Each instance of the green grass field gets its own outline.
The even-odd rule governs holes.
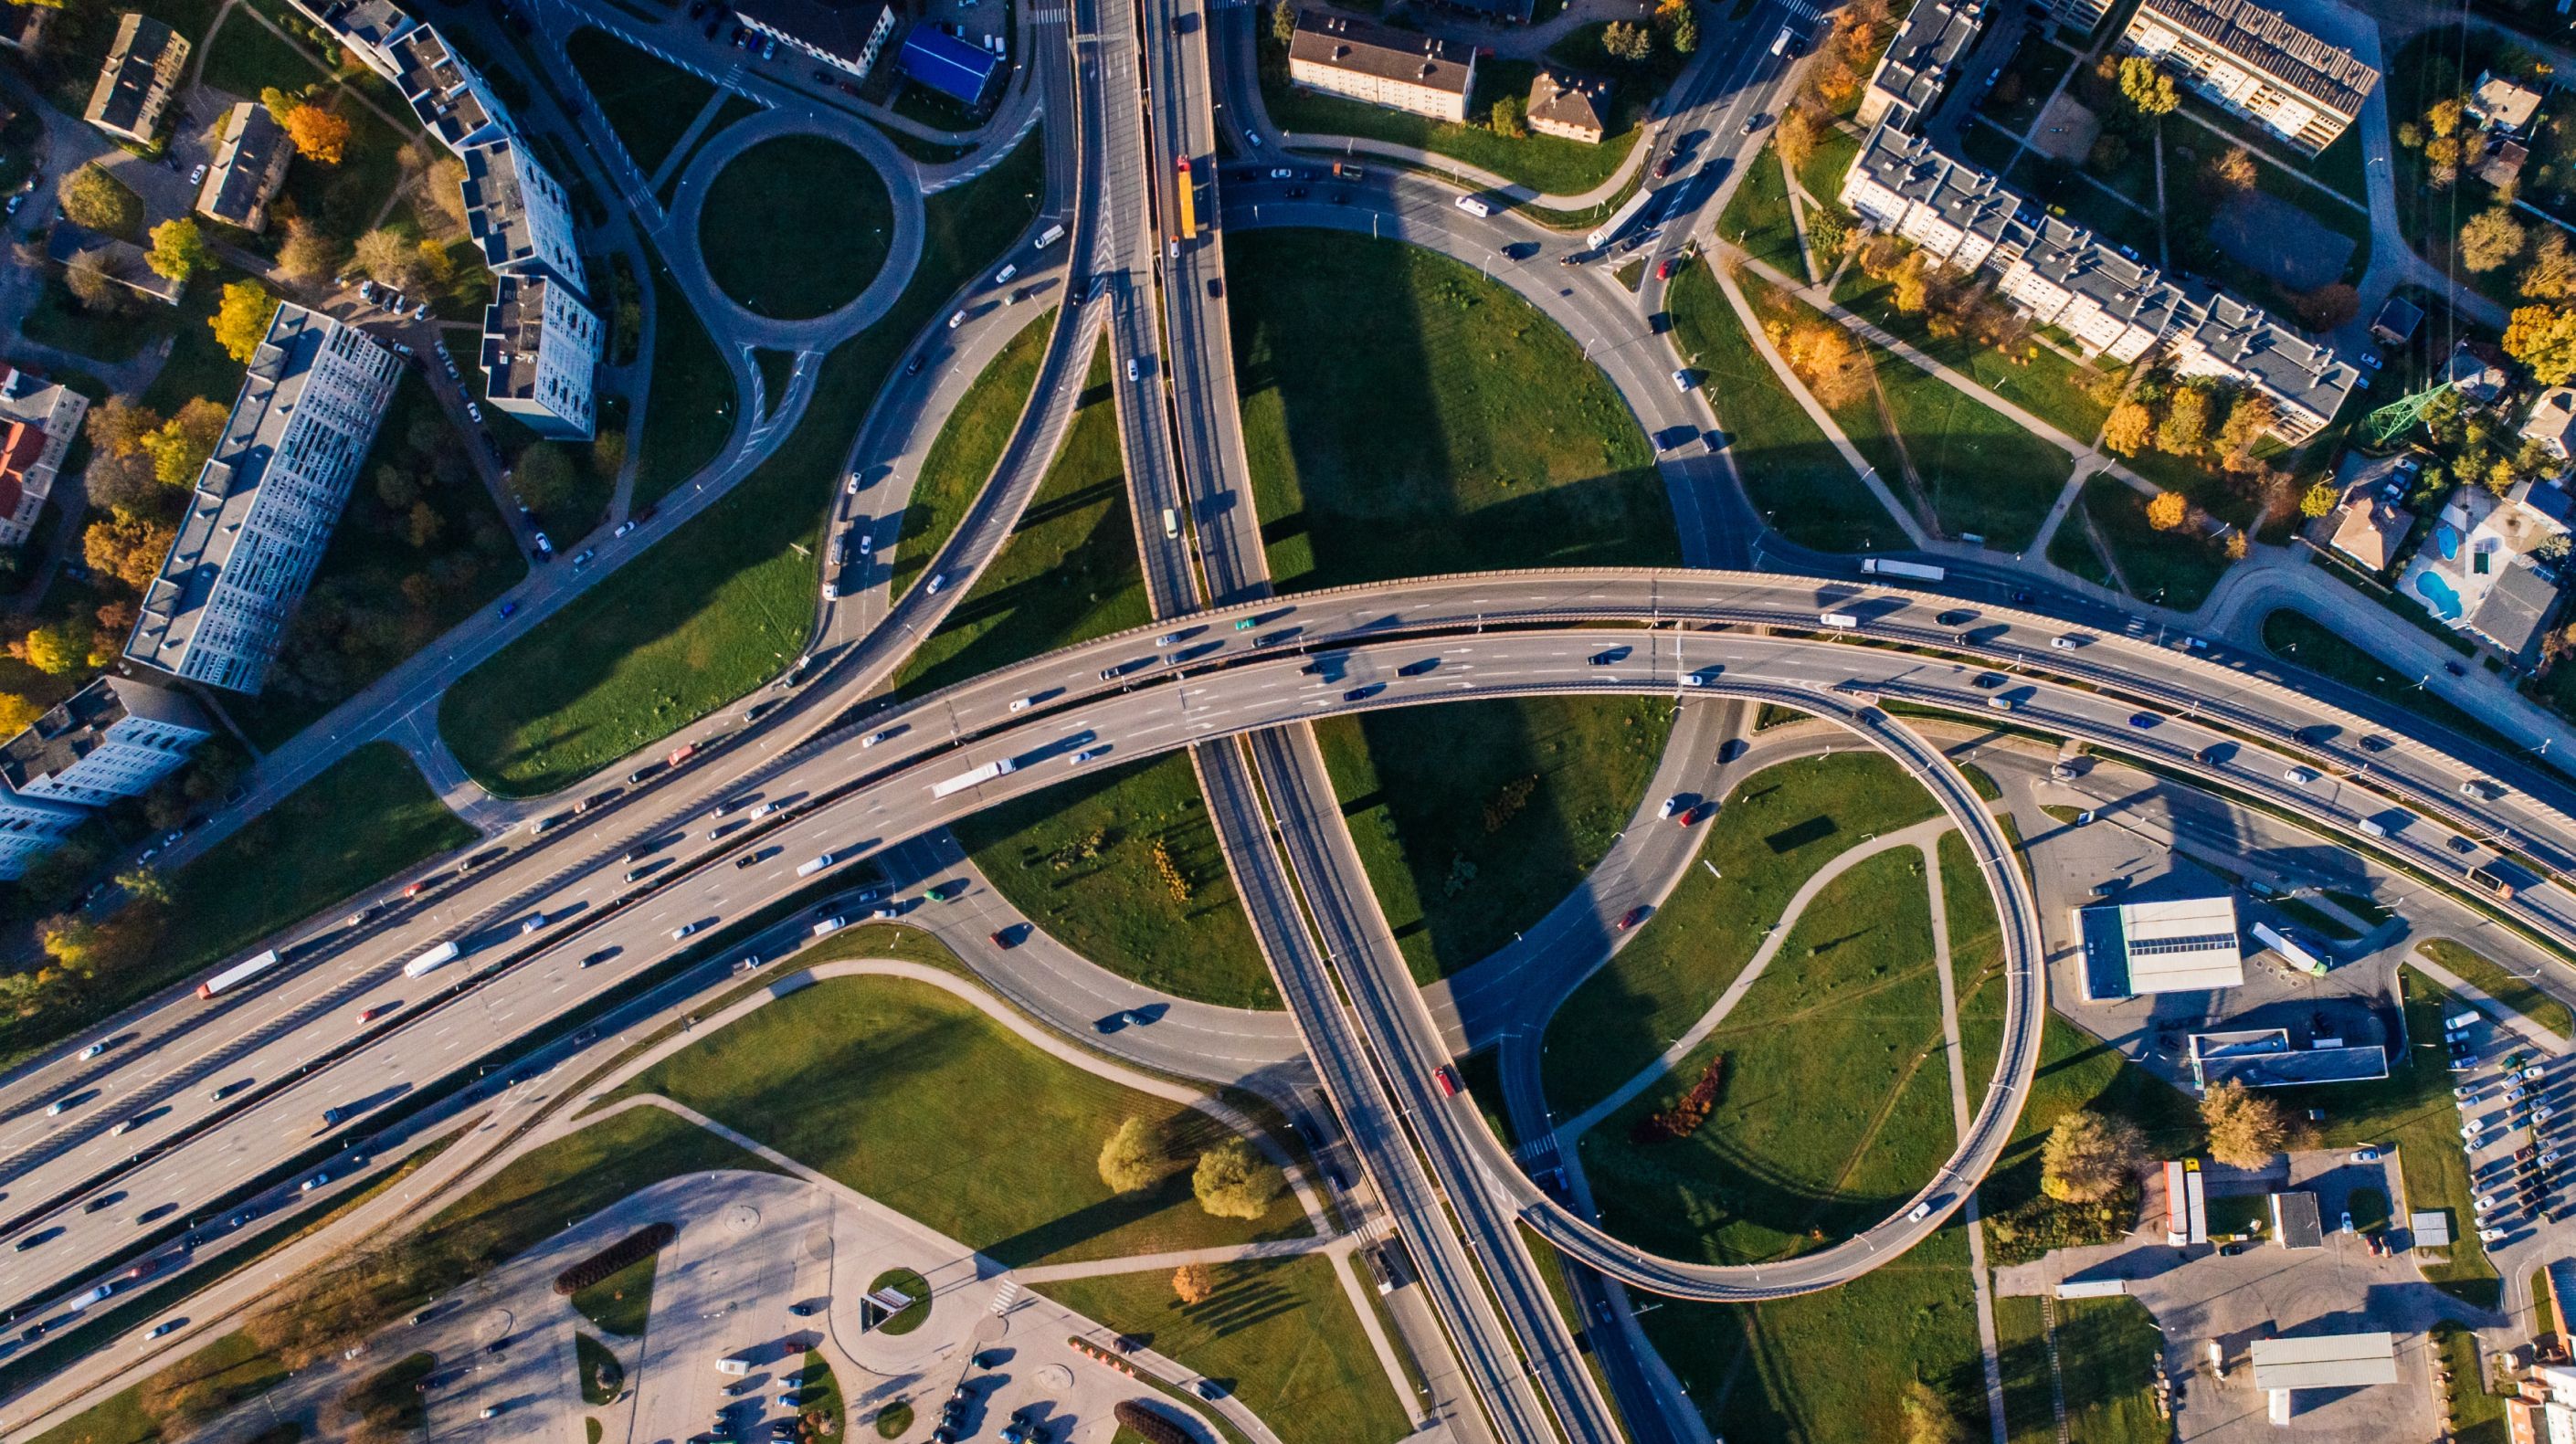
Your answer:
[[[633,507],[638,512],[683,484],[715,459],[731,431],[738,394],[732,370],[665,267],[656,264],[653,279],[653,346],[633,488]]]
[[[1714,1433],[1730,1440],[1793,1441],[1797,1444],[1881,1444],[1909,1437],[1900,1407],[1904,1386],[1917,1377],[1938,1391],[1956,1416],[1960,1432],[1932,1437],[1980,1440],[1990,1437],[1965,1235],[1955,1223],[1904,1255],[1840,1288],[1751,1307],[1673,1303],[1641,1315],[1648,1338],[1672,1369]]]
[[[2457,731],[2511,755],[2523,749],[2476,717],[2433,693],[2332,628],[2296,610],[2281,607],[2264,618],[2263,644],[2274,656],[2389,703],[2410,710],[2440,726]]]
[[[1425,982],[1469,967],[1512,941],[1578,885],[1634,814],[1671,730],[1673,706],[1663,699],[1628,697],[1526,697],[1377,711],[1316,723],[1323,756],[1364,868],[1415,978]]]
[[[1715,409],[1736,469],[1754,509],[1788,541],[1821,550],[1847,552],[1908,544],[1904,533],[1756,351],[1705,261],[1683,267],[1667,290],[1668,305],[1684,360],[1702,373],[1701,388]]]
[[[1637,1096],[1582,1137],[1581,1153],[1609,1230],[1659,1253],[1718,1262],[1753,1262],[1805,1251],[1889,1213],[1928,1179],[1955,1143],[1922,853],[1906,849],[1869,857],[1830,883],[1793,925],[1776,964],[1753,983],[1728,1018],[1659,1085]],[[1637,1143],[1631,1130],[1696,1080],[1708,1062],[1723,1057],[1724,1082],[1709,1121],[1687,1139]]]
[[[571,1295],[572,1307],[608,1334],[628,1338],[643,1337],[649,1315],[658,1257],[650,1255]]]
[[[1543,1073],[1550,1105],[1561,1117],[1587,1109],[1656,1058],[1696,1020],[1740,973],[1798,888],[1827,862],[1874,833],[1885,833],[1936,815],[1938,805],[1892,761],[1874,752],[1856,751],[1793,760],[1763,770],[1742,782],[1713,817],[1702,821],[1701,859],[1633,938],[1549,1020]]]
[[[2514,973],[2467,946],[2446,938],[2431,938],[2418,943],[2418,949],[2436,965],[2563,1039],[2576,1035],[2576,1020],[2568,1004],[2540,988],[2535,981]]]
[[[1765,262],[1792,279],[1804,278],[1805,266],[1790,205],[1788,185],[1775,151],[1767,144],[1747,165],[1745,175],[1718,221],[1718,234],[1742,247],[1752,258]]]
[[[1015,1266],[1303,1235],[1308,1227],[1293,1198],[1283,1190],[1267,1216],[1248,1224],[1207,1215],[1193,1199],[1188,1176],[1197,1152],[1225,1135],[1204,1115],[1112,1083],[1041,1052],[960,998],[922,982],[863,976],[825,980],[760,1009],[642,1074],[625,1092],[664,1094],[761,1141],[912,1218]],[[1162,1126],[1172,1155],[1161,1182],[1137,1195],[1112,1195],[1099,1179],[1095,1161],[1102,1142],[1129,1115]]]
[[[237,10],[227,16],[204,52],[198,77],[202,84],[245,98],[258,98],[265,86],[294,91],[323,77],[324,71],[292,43]]]
[[[2187,611],[2199,608],[2230,566],[2220,542],[2193,531],[2159,531],[2147,519],[2147,498],[2116,478],[2096,473],[2085,482],[2080,501],[2112,549],[2112,558],[2133,594],[2145,601]]]
[[[1324,232],[1250,232],[1228,242],[1237,277],[1231,310],[1246,447],[1272,573],[1285,591],[1421,574],[1511,566],[1672,563],[1680,557],[1666,494],[1639,426],[1574,340],[1520,299],[1466,266],[1409,246]],[[1364,344],[1354,344],[1353,317],[1367,317]]]
[[[648,179],[678,143],[716,90],[711,82],[649,54],[599,29],[585,28],[574,32],[565,42],[565,49],[579,77],[640,172]]]
[[[1371,1349],[1328,1256],[1311,1255],[1286,1260],[1216,1265],[1216,1293],[1198,1305],[1182,1305],[1173,1295],[1168,1270],[1044,1283],[1036,1291],[1216,1380],[1260,1417],[1314,1444],[1389,1444],[1411,1432],[1411,1421]]]
[[[2149,1312],[2132,1298],[2062,1300],[2057,1304],[2058,1386],[2064,1390],[2069,1435],[2088,1444],[2162,1444],[2171,1437],[2171,1426],[2156,1414],[2153,1385],[2162,1339]],[[1994,1304],[2009,1444],[2053,1444],[2057,1437],[2049,1361],[2040,1299],[2031,1297],[1997,1297]]]
[[[2060,1205],[2046,1198],[2040,1190],[2040,1149],[2057,1119],[2080,1107],[2128,1119],[2142,1128],[2151,1158],[2179,1157],[2203,1143],[2194,1101],[2156,1076],[2128,1062],[2113,1047],[2052,1012],[2045,1022],[2031,1094],[2006,1148],[1978,1192],[1988,1232],[1989,1260],[1998,1265],[2036,1257],[2053,1245],[2105,1242],[2123,1235],[2137,1221],[2134,1195],[2105,1206]],[[1981,1077],[1990,1077],[1999,1045],[2004,996],[1999,974],[1989,974],[1989,981],[1961,1001],[1961,1030],[1973,1100]]]
[[[756,315],[793,320],[829,315],[858,297],[881,270],[891,247],[893,202],[874,166],[840,142],[816,135],[788,135],[761,141],[729,160],[709,185],[699,227],[700,252],[715,283],[725,294]]]
[[[1105,767],[959,820],[955,830],[990,880],[1017,909],[1080,955],[1118,974],[1182,997],[1233,1007],[1274,1008],[1281,1006],[1220,852],[1188,755],[1176,752],[1128,767]],[[1168,881],[1156,859],[1156,848],[1187,887],[1186,897]]]
[[[924,457],[889,555],[889,598],[899,599],[946,543],[991,478],[1024,411],[1053,331],[1051,308],[1030,317],[961,398]]]
[[[244,1334],[236,1332],[219,1338],[140,1384],[124,1389],[86,1411],[30,1439],[29,1444],[154,1444],[163,1437],[157,1422],[144,1411],[142,1399],[146,1386],[202,1381],[210,1383],[228,1404],[251,1399],[286,1381],[288,1375],[278,1358],[262,1353]]]
[[[1892,302],[1892,283],[1876,281],[1855,266],[1846,269],[1833,299],[1938,360],[1960,371],[2084,443],[2090,443],[2108,417],[2109,408],[2092,398],[2087,389],[2101,374],[2033,340],[2019,352],[2010,355],[1967,336],[1941,337],[1933,335],[1927,314],[1901,314]]]
[[[1026,196],[1041,166],[1042,143],[1034,136],[985,176],[927,201],[929,240],[920,270],[886,317],[825,359],[808,412],[785,443],[718,503],[457,682],[441,700],[441,732],[479,781],[506,796],[539,794],[559,789],[733,701],[777,674],[806,643],[818,603],[822,523],[852,436],[902,352],[959,283],[1001,253],[1029,218]]]
[[[1099,349],[1088,383],[1057,456],[1010,539],[932,636],[915,649],[898,673],[898,691],[927,692],[1065,646],[1144,624],[1152,618],[1139,565],[1115,411],[1110,401],[1108,349]]]
[[[625,1371],[613,1352],[605,1343],[578,1329],[575,1333],[576,1359],[581,1397],[587,1406],[600,1407],[613,1403],[622,1391]]]

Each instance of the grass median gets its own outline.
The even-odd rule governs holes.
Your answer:
[[[1745,967],[1806,879],[1871,834],[1889,832],[1935,816],[1938,804],[1895,763],[1875,752],[1859,751],[1796,759],[1764,769],[1741,782],[1702,828],[1701,858],[1634,936],[1549,1019],[1543,1072],[1549,1104],[1563,1117],[1587,1109],[1651,1063],[1717,1000]]]
[[[892,198],[876,168],[854,150],[825,136],[797,134],[759,141],[728,161],[708,187],[699,225],[700,253],[717,288],[753,315],[799,321],[826,315],[857,299],[880,272],[889,253],[894,217]]]
[[[632,508],[639,513],[699,473],[717,457],[730,433],[739,399],[733,373],[697,315],[657,257],[653,277],[653,347],[645,401],[646,407],[632,488]]]
[[[2434,964],[2560,1038],[2576,1037],[2576,1020],[2568,1004],[2543,990],[2535,980],[2518,975],[2465,945],[2444,937],[2421,941],[2417,948]]]
[[[1309,1228],[1293,1197],[1281,1189],[1262,1218],[1243,1222],[1209,1215],[1193,1200],[1190,1176],[1196,1153],[1230,1135],[1205,1114],[1115,1083],[1042,1050],[962,998],[924,982],[862,974],[820,981],[758,1009],[642,1073],[624,1093],[666,1095],[1013,1267],[1302,1236]],[[1144,1118],[1162,1141],[1157,1177],[1138,1193],[1112,1194],[1095,1163],[1103,1144],[1126,1117]]]
[[[2044,1327],[2042,1301],[2034,1297],[1998,1297],[1994,1305],[2008,1444],[2052,1444],[2059,1438],[2054,1399],[2062,1389],[2067,1436],[2091,1444],[2162,1444],[2172,1436],[2171,1425],[2157,1413],[2155,1387],[2163,1338],[2149,1310],[2132,1298],[2058,1300],[2053,1352]]]
[[[677,145],[715,92],[714,84],[596,28],[582,28],[566,39],[564,48],[580,80],[642,175],[649,178]]]
[[[2373,697],[2410,711],[2442,727],[2470,737],[2511,757],[2523,749],[2471,714],[2429,691],[2429,687],[2405,678],[2402,670],[2367,651],[2344,634],[2298,611],[2282,607],[2264,617],[2262,635],[2265,648],[2275,656]]]
[[[1168,1270],[1056,1281],[1036,1286],[1038,1292],[1200,1373],[1292,1438],[1317,1444],[1390,1444],[1412,1432],[1407,1411],[1386,1376],[1328,1256],[1318,1254],[1280,1260],[1214,1264],[1214,1293],[1198,1304],[1179,1303]]]
[[[992,477],[1025,410],[1054,328],[1052,308],[1029,318],[960,399],[922,460],[889,555],[889,597],[899,599],[941,550]]]
[[[927,201],[929,237],[920,267],[887,316],[826,358],[805,414],[785,442],[727,495],[642,557],[624,565],[450,688],[439,711],[442,734],[481,783],[505,796],[554,792],[739,698],[782,669],[807,642],[817,609],[822,524],[852,439],[897,360],[959,283],[998,257],[1025,226],[1042,162],[1042,136],[1032,134],[1010,157],[975,181]]]
[[[155,1444],[164,1438],[163,1425],[169,1402],[185,1393],[199,1396],[217,1409],[229,1408],[285,1383],[289,1374],[277,1358],[262,1351],[242,1333],[225,1334],[187,1357],[112,1395],[91,1408],[29,1440],[29,1444]]]

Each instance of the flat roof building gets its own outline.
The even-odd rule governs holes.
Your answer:
[[[2504,134],[2521,134],[2536,117],[2544,99],[2541,92],[2489,71],[2481,71],[2462,109],[2470,118],[2486,129]]]
[[[2286,1250],[2322,1249],[2324,1240],[2320,1209],[2316,1196],[2307,1190],[2270,1193],[2268,1200],[2275,1244]]]
[[[1387,108],[1463,124],[1474,81],[1475,53],[1473,47],[1309,7],[1298,11],[1289,53],[1289,79],[1299,86]]]
[[[908,33],[899,53],[899,65],[906,77],[950,97],[971,108],[981,104],[1003,59],[989,50],[969,44],[926,23],[916,23]]]
[[[128,679],[103,676],[52,708],[0,746],[0,779],[17,798],[94,808],[140,794],[184,764],[195,748],[212,735],[212,725],[193,702],[173,691]]]
[[[502,137],[463,152],[465,176],[460,184],[467,229],[493,273],[545,277],[566,285],[586,297],[589,292],[568,196],[563,186],[513,137]]]
[[[861,0],[845,5],[826,4],[819,0],[739,0],[734,13],[753,30],[860,79],[866,77],[897,23],[894,9],[880,0]]]
[[[166,106],[184,76],[191,43],[168,25],[135,11],[123,15],[96,82],[84,118],[106,133],[149,146],[155,141]]]
[[[2303,1086],[2332,1083],[2370,1081],[2388,1076],[2387,1050],[2377,1045],[2347,1046],[2337,1039],[2317,1039],[2308,1048],[2293,1048],[2285,1028],[2201,1032],[2190,1036],[2189,1061],[2195,1084],[2203,1090],[2222,1082],[2234,1082],[2249,1088]]]
[[[141,665],[245,694],[259,693],[331,536],[402,373],[397,356],[361,330],[289,302],[280,306],[254,356],[215,451],[199,475],[169,554],[146,594],[125,655]]]
[[[2365,1332],[2284,1339],[2256,1340],[2251,1346],[2255,1387],[2267,1391],[2361,1387],[2398,1381],[2394,1335],[2387,1332]]]
[[[228,110],[222,123],[222,136],[198,194],[195,208],[199,213],[224,224],[252,232],[264,231],[270,202],[283,182],[292,152],[289,136],[263,105],[245,100]]]
[[[460,158],[469,148],[514,134],[514,123],[487,81],[455,52],[432,25],[416,24],[394,38],[388,50],[398,69],[393,81],[426,130]]]
[[[90,816],[88,809],[22,796],[0,785],[0,881],[21,879],[35,860],[55,848]]]
[[[1922,0],[1906,14],[1877,65],[1861,98],[1856,118],[1863,127],[1877,126],[1882,121],[1908,131],[1937,104],[1958,67],[1978,42],[1986,9],[1982,0]]]
[[[2082,940],[2086,996],[2095,1002],[2141,995],[2234,988],[2243,984],[2242,950],[2232,893],[2213,896],[2094,904],[2077,910],[2076,931]]]
[[[2328,147],[2355,119],[2381,76],[2343,47],[2334,46],[2291,24],[2282,13],[2244,0],[2141,0],[2120,40],[2121,47],[2164,63],[2192,90],[2229,111],[2251,119],[2311,156]]]
[[[1534,77],[1526,103],[1526,120],[1531,131],[1588,144],[1602,143],[1612,119],[1610,85],[1607,81],[1541,67]]]
[[[89,403],[83,394],[0,362],[0,546],[25,543],[52,490],[61,465],[79,431]]]
[[[391,0],[289,0],[295,8],[330,34],[344,49],[388,82],[397,82],[402,68],[391,51],[395,42],[419,23]]]
[[[585,440],[595,433],[593,377],[604,346],[603,325],[570,288],[541,277],[504,274],[496,278],[495,295],[484,314],[481,359],[487,380],[486,400],[546,436]]]

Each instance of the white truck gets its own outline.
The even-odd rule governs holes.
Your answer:
[[[419,978],[453,961],[461,955],[461,950],[457,942],[450,940],[441,943],[422,953],[405,964],[403,971],[406,977]]]
[[[1820,613],[1819,624],[1826,628],[1840,630],[1857,629],[1860,625],[1860,619],[1854,614],[1835,612]]]
[[[1930,581],[1940,581],[1946,579],[1946,569],[1942,566],[1898,560],[1890,558],[1870,557],[1862,561],[1862,571],[1869,574],[1895,576]]]
[[[957,792],[991,781],[1016,771],[1016,760],[1006,758],[983,765],[933,785],[932,794],[933,798],[945,798]]]

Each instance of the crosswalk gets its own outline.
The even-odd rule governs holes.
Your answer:
[[[1821,11],[1814,0],[1784,0],[1785,7],[1794,20],[1811,22],[1821,18]]]
[[[998,1317],[1008,1312],[1017,1302],[1022,1291],[1018,1281],[1006,1278],[996,1290],[991,1308],[991,1312]]]

